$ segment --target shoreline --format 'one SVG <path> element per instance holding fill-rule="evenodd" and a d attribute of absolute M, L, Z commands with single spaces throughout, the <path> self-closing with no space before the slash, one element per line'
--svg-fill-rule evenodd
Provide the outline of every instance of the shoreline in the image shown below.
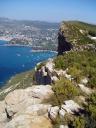
<path fill-rule="evenodd" d="M 34 49 L 29 52 L 52 52 L 57 53 L 57 51 L 51 50 L 47 50 L 43 49 L 45 50 L 37 49 L 36 51 L 36 47 L 34 47 L 31 45 L 26 45 L 14 44 L 1 44 L 0 47 L 3 47 L 1 46 L 8 47 L 6 46 L 11 47 L 29 47 Z M 0 41 L 4 41 L 6 40 L 2 40 Z"/>
<path fill-rule="evenodd" d="M 9 41 L 13 38 L 9 37 L 10 38 L 4 37 L 0 37 L 0 40 L 3 41 Z"/>
<path fill-rule="evenodd" d="M 48 52 L 53 53 L 56 55 L 55 56 L 57 55 L 55 53 L 58 53 L 56 51 L 48 50 L 34 50 L 33 48 L 33 50 L 30 48 L 29 52 L 31 53 L 32 52 L 46 52 L 44 53 Z M 24 73 L 22 72 L 18 73 L 16 73 L 16 74 L 11 76 L 11 77 L 4 81 L 5 82 L 0 83 L 0 89 L 3 87 L 5 87 L 7 83 L 11 78 L 12 77 L 13 77 L 19 74 Z M 33 46 L 25 45 L 15 45 L 3 44 L 4 45 L 1 44 L 0 46 L 3 47 L 1 46 L 6 47 L 8 46 L 9 47 L 32 47 Z M 32 68 L 25 71 L 24 72 L 30 71 L 31 70 L 35 68 L 35 67 Z M 41 60 L 40 62 L 42 62 Z M 50 56 L 50 58 L 51 58 L 51 57 Z"/>

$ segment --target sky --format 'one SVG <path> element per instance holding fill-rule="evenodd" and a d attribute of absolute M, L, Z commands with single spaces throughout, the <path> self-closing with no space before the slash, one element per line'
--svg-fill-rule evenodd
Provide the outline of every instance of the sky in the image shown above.
<path fill-rule="evenodd" d="M 36 20 L 43 21 L 56 22 L 60 22 L 64 20 L 78 20 L 96 24 L 96 0 L 0 0 L 0 17 L 4 17 L 13 19 L 26 20 Z"/>

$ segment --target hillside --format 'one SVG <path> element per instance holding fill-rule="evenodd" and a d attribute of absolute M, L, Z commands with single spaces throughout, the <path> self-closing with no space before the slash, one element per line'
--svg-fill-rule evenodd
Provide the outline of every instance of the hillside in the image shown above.
<path fill-rule="evenodd" d="M 6 87 L 0 91 L 0 96 L 2 101 L 0 101 L 0 127 L 11 128 L 21 127 L 26 128 L 26 127 L 31 128 L 31 127 L 42 128 L 96 128 L 96 52 L 95 47 L 89 47 L 88 44 L 95 45 L 95 40 L 92 39 L 92 37 L 95 37 L 95 26 L 80 22 L 74 21 L 75 22 L 69 21 L 71 22 L 63 22 L 61 25 L 58 36 L 58 49 L 62 51 L 58 51 L 58 56 L 54 58 L 41 63 L 37 64 L 34 70 L 30 71 L 17 75 L 9 80 Z M 78 47 L 78 49 L 75 48 Z"/>
<path fill-rule="evenodd" d="M 91 37 L 95 37 L 96 35 L 96 25 L 92 25 L 87 23 L 76 21 L 70 21 L 66 22 L 62 22 L 61 27 L 62 28 L 60 28 L 64 35 L 67 39 L 67 40 L 73 44 L 73 45 L 78 44 L 78 45 L 91 44 L 96 44 L 96 39 L 95 41 L 91 39 Z"/>
<path fill-rule="evenodd" d="M 56 39 L 57 35 L 59 26 L 59 23 L 55 23 L 40 21 L 21 20 L 14 20 L 6 18 L 0 18 L 0 38 L 1 40 L 5 40 L 9 41 L 9 45 L 29 45 L 36 49 L 45 50 L 55 50 L 56 52 L 57 46 L 57 37 Z"/>

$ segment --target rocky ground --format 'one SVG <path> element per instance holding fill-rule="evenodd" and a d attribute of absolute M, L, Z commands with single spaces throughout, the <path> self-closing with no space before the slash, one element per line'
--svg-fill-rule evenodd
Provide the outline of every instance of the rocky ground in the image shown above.
<path fill-rule="evenodd" d="M 58 115 L 62 118 L 67 114 L 71 114 L 72 116 L 75 112 L 79 113 L 80 110 L 83 110 L 83 107 L 81 106 L 72 99 L 70 100 L 64 100 L 64 101 L 61 106 L 52 106 L 52 104 L 45 102 L 47 103 L 43 102 L 51 97 L 50 96 L 54 95 L 54 92 L 52 88 L 51 84 L 57 82 L 55 81 L 59 81 L 60 77 L 62 76 L 71 81 L 72 80 L 72 76 L 67 74 L 67 68 L 64 72 L 64 70 L 57 70 L 54 68 L 54 64 L 53 59 L 49 59 L 47 63 L 46 64 L 42 66 L 43 65 L 38 64 L 35 69 L 37 82 L 40 85 L 32 85 L 32 86 L 25 89 L 17 89 L 8 93 L 4 100 L 0 101 L 0 128 L 51 128 L 53 127 L 52 122 L 55 121 L 55 120 Z M 85 86 L 86 83 L 88 82 L 87 79 L 83 79 L 81 83 L 77 86 L 82 90 L 88 95 L 93 91 Z M 61 124 L 60 127 L 61 128 L 68 128 L 68 125 Z M 85 103 L 84 98 L 82 95 L 81 100 Z M 46 84 L 47 78 L 49 81 L 47 82 L 51 85 Z M 3 90 L 3 92 L 8 90 L 10 87 L 5 90 Z M 39 71 L 39 76 L 38 74 Z M 83 97 L 83 101 L 82 99 Z"/>
<path fill-rule="evenodd" d="M 73 128 L 96 128 L 96 86 L 95 88 L 96 82 L 96 77 L 95 79 L 96 73 L 95 71 L 96 67 L 96 58 L 95 54 L 96 49 L 93 47 L 94 41 L 90 40 L 88 36 L 86 38 L 86 34 L 89 35 L 91 30 L 93 31 L 93 27 L 88 25 L 87 26 L 88 31 L 81 29 L 86 27 L 84 23 L 72 22 L 67 23 L 63 23 L 58 37 L 58 55 L 63 55 L 58 57 L 54 60 L 50 59 L 46 62 L 37 64 L 34 72 L 28 72 L 21 75 L 17 75 L 16 77 L 11 79 L 8 83 L 8 87 L 0 91 L 0 97 L 4 96 L 0 102 L 0 128 L 70 128 L 70 123 Z M 93 48 L 86 47 L 91 42 Z M 94 26 L 94 34 L 96 29 L 95 28 L 96 26 Z M 68 42 L 73 42 L 72 45 Z M 64 51 L 71 51 L 72 52 L 66 52 Z M 91 34 L 92 36 L 92 31 Z"/>

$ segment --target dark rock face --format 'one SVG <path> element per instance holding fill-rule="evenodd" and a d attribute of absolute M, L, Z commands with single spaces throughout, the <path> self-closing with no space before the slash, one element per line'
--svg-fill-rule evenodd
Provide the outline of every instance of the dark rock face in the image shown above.
<path fill-rule="evenodd" d="M 65 51 L 69 51 L 73 48 L 71 43 L 67 42 L 65 37 L 64 36 L 63 32 L 59 31 L 58 36 L 58 55 L 62 55 Z"/>
<path fill-rule="evenodd" d="M 35 76 L 35 80 L 38 85 L 47 85 L 52 83 L 51 76 L 51 75 L 47 68 L 44 67 L 44 70 L 46 71 L 44 71 L 41 69 L 37 71 L 36 70 Z M 45 73 L 44 74 L 44 72 L 45 72 Z"/>

